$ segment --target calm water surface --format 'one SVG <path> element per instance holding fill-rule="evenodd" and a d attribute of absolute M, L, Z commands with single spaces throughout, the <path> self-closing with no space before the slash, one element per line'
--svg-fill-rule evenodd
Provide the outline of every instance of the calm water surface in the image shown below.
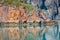
<path fill-rule="evenodd" d="M 58 24 L 52 25 L 52 26 L 49 26 L 49 29 L 48 29 L 42 34 L 43 30 L 46 28 L 46 25 L 45 26 L 44 25 L 40 25 L 37 23 L 32 25 L 26 25 L 24 24 L 24 25 L 20 25 L 20 26 L 14 25 L 14 24 L 11 25 L 11 24 L 10 25 L 6 27 L 6 24 L 5 27 L 3 25 L 0 25 L 0 40 L 59 40 L 59 30 L 58 29 L 59 29 L 59 25 Z M 12 25 L 14 25 L 13 27 Z M 3 26 L 2 28 L 1 26 Z M 15 27 L 14 27 L 15 26 Z"/>

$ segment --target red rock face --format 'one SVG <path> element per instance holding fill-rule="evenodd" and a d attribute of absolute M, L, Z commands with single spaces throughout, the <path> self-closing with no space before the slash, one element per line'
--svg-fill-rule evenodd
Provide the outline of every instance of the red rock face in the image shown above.
<path fill-rule="evenodd" d="M 4 20 L 5 16 L 5 6 L 1 7 L 0 8 L 0 21 Z"/>
<path fill-rule="evenodd" d="M 37 11 L 35 10 L 37 9 L 32 10 L 31 16 L 28 15 L 27 11 L 26 11 L 24 6 L 20 6 L 22 7 L 19 7 L 19 9 L 17 9 L 13 7 L 9 7 L 9 10 L 6 15 L 5 19 L 8 21 L 12 21 L 12 22 L 17 20 L 22 21 L 32 21 L 35 22 L 33 21 L 39 22 L 41 20 L 40 16 L 39 16 Z M 0 20 L 3 19 L 5 13 L 4 12 L 4 7 L 0 7 Z M 44 19 L 48 19 L 48 17 L 43 13 L 45 12 L 41 12 L 40 14 Z"/>
<path fill-rule="evenodd" d="M 39 15 L 38 17 L 38 13 L 33 10 L 32 14 L 33 15 L 28 17 L 28 15 L 24 7 L 22 6 L 17 10 L 13 8 L 9 11 L 7 16 L 8 20 L 12 20 L 10 21 L 15 20 L 20 20 L 24 21 L 22 20 L 26 21 L 30 20 L 29 18 L 31 17 L 31 22 L 32 21 L 35 21 L 40 20 Z"/>
<path fill-rule="evenodd" d="M 4 8 L 0 7 L 0 21 L 2 19 L 3 13 L 3 9 Z"/>

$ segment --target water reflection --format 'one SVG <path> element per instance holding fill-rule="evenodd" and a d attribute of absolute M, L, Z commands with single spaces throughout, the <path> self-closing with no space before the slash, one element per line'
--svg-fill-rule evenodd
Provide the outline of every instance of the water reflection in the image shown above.
<path fill-rule="evenodd" d="M 47 26 L 44 26 L 44 25 L 39 25 L 39 23 L 36 23 L 32 25 L 27 25 L 25 24 L 25 25 L 24 24 L 19 26 L 17 26 L 15 25 L 16 27 L 13 27 L 12 25 L 9 25 L 10 27 L 2 27 L 0 26 L 0 40 L 59 40 L 59 37 L 58 36 L 60 36 L 58 35 L 58 24 L 52 25 L 52 26 L 49 26 L 49 28 L 48 29 L 46 29 Z M 45 30 L 46 29 L 46 30 Z"/>

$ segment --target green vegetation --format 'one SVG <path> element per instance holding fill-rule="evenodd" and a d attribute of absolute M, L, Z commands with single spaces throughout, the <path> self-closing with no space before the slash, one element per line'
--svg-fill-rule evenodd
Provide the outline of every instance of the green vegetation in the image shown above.
<path fill-rule="evenodd" d="M 35 9 L 39 11 L 40 11 L 42 10 L 38 8 L 33 6 L 34 5 L 30 5 L 26 3 L 22 3 L 20 4 L 26 7 L 26 11 L 27 10 L 30 12 Z"/>
<path fill-rule="evenodd" d="M 13 5 L 14 7 L 14 5 L 18 7 L 20 6 L 20 4 L 19 0 L 4 0 L 4 4 L 7 5 Z"/>
<path fill-rule="evenodd" d="M 37 11 L 38 9 L 40 12 L 40 8 L 39 10 L 37 7 L 35 7 L 32 5 L 27 4 L 27 0 L 25 0 L 22 2 L 19 0 L 4 0 L 3 4 L 4 3 L 6 5 L 11 5 L 9 6 L 13 5 L 12 6 L 20 7 L 22 5 L 26 7 L 26 10 L 30 11 L 29 12 L 33 10 L 33 9 L 37 8 Z M 3 1 L 3 0 L 0 0 L 0 2 Z"/>
<path fill-rule="evenodd" d="M 24 6 L 25 6 L 27 10 L 31 11 L 34 7 L 34 6 L 28 4 L 22 3 L 20 4 Z"/>
<path fill-rule="evenodd" d="M 11 4 L 12 4 L 13 1 L 11 0 L 4 0 L 4 3 Z"/>

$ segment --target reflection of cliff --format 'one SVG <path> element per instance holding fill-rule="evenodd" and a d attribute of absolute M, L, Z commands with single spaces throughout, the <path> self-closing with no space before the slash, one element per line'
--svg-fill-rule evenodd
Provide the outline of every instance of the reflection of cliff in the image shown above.
<path fill-rule="evenodd" d="M 32 37 L 32 36 L 37 36 L 37 34 L 39 33 L 40 29 L 39 27 L 36 27 L 36 28 L 31 28 L 31 29 L 30 28 L 22 28 L 22 29 L 20 29 L 18 27 L 14 27 L 14 28 L 13 27 L 10 27 L 10 28 L 0 28 L 0 40 L 3 40 L 5 38 L 6 40 L 8 39 L 8 40 L 25 40 L 26 39 L 26 36 L 29 36 L 27 34 L 29 34 L 30 31 L 32 33 L 32 36 L 31 36 Z M 8 38 L 6 39 L 6 38 Z M 3 36 L 2 35 L 3 35 Z"/>

